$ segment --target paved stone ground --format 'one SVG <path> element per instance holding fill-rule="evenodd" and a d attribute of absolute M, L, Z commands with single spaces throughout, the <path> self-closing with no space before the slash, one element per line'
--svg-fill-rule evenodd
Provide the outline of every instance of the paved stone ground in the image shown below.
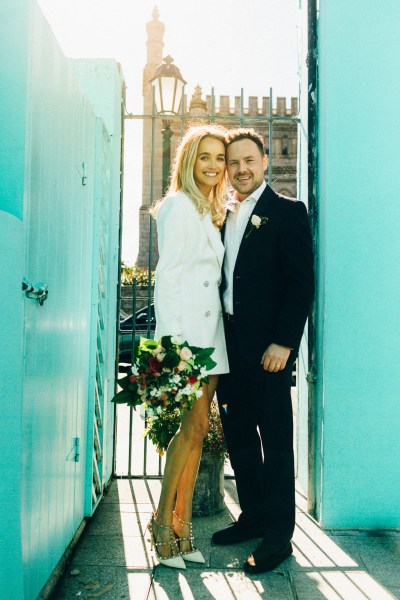
<path fill-rule="evenodd" d="M 261 575 L 247 576 L 241 569 L 242 562 L 255 546 L 254 540 L 233 546 L 221 547 L 212 545 L 210 538 L 214 531 L 227 525 L 238 516 L 239 512 L 234 481 L 226 480 L 226 510 L 212 517 L 202 517 L 194 520 L 194 530 L 198 545 L 206 559 L 206 565 L 194 566 L 184 570 L 177 570 L 158 565 L 150 550 L 146 526 L 158 500 L 161 484 L 159 480 L 115 480 L 88 524 L 54 596 L 55 600 L 92 598 L 142 600 L 265 600 L 379 600 L 400 599 L 400 532 L 360 531 L 323 531 L 305 511 L 304 499 L 298 493 L 297 504 L 298 510 L 294 544 L 294 554 L 273 572 Z"/>

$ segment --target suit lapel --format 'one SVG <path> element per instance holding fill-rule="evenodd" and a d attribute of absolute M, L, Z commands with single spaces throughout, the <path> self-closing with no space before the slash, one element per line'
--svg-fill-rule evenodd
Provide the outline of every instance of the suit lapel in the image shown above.
<path fill-rule="evenodd" d="M 224 248 L 219 230 L 216 228 L 212 222 L 210 214 L 206 214 L 201 220 L 205 231 L 210 242 L 216 254 L 220 267 L 222 267 L 223 260 L 224 256 Z"/>

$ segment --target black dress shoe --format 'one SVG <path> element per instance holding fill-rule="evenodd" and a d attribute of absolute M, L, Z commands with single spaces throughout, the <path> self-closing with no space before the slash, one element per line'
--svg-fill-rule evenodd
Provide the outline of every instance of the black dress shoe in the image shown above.
<path fill-rule="evenodd" d="M 215 532 L 212 537 L 212 541 L 216 544 L 221 545 L 226 545 L 239 543 L 250 539 L 259 538 L 263 535 L 259 530 L 252 526 L 245 525 L 239 522 L 233 522 L 229 527 L 219 531 Z"/>
<path fill-rule="evenodd" d="M 253 574 L 271 571 L 277 567 L 293 553 L 291 541 L 284 546 L 277 550 L 273 550 L 264 543 L 261 543 L 252 554 L 255 564 L 254 566 L 249 564 L 247 559 L 244 563 L 244 570 L 248 573 Z"/>

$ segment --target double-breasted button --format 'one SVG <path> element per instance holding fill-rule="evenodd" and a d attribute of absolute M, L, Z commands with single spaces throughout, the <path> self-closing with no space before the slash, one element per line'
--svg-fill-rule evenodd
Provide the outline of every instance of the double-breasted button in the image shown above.
<path fill-rule="evenodd" d="M 209 281 L 204 281 L 204 287 L 208 287 L 209 285 Z"/>
<path fill-rule="evenodd" d="M 211 312 L 209 311 L 208 310 L 205 314 L 206 318 L 207 317 L 211 316 Z"/>

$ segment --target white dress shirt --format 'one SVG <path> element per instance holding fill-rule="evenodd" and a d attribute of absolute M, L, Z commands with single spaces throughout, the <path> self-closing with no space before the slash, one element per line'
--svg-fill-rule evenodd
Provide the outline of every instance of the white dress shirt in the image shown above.
<path fill-rule="evenodd" d="M 223 294 L 223 299 L 224 311 L 233 315 L 233 273 L 240 245 L 249 219 L 259 198 L 265 189 L 266 185 L 265 180 L 250 196 L 241 202 L 233 196 L 232 201 L 233 206 L 231 210 L 228 210 L 224 240 L 225 249 L 224 272 L 226 287 Z"/>

